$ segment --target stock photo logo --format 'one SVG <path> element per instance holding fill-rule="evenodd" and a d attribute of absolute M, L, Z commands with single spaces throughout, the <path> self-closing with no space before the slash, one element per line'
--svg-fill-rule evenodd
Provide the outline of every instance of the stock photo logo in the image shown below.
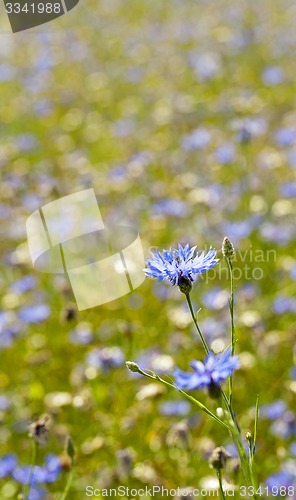
<path fill-rule="evenodd" d="M 79 310 L 85 310 L 114 300 L 129 293 L 139 286 L 145 279 L 143 271 L 144 263 L 144 254 L 139 234 L 133 227 L 125 225 L 118 225 L 112 228 L 105 226 L 95 195 L 94 190 L 90 188 L 61 198 L 45 205 L 31 214 L 27 219 L 26 228 L 29 249 L 33 266 L 40 271 L 50 273 L 67 273 L 73 292 Z"/>
<path fill-rule="evenodd" d="M 5 9 L 8 16 L 11 27 L 13 33 L 26 30 L 44 24 L 61 16 L 73 9 L 79 2 L 79 0 L 29 0 L 27 3 L 22 0 L 18 1 L 10 0 L 4 0 Z"/>

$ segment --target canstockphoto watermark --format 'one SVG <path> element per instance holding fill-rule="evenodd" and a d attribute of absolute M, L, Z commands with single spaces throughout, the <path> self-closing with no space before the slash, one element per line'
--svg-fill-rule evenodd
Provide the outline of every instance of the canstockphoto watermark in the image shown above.
<path fill-rule="evenodd" d="M 28 244 L 32 262 L 35 268 L 43 272 L 54 273 L 66 273 L 70 281 L 79 311 L 87 309 L 109 302 L 127 294 L 141 284 L 146 279 L 143 271 L 144 263 L 144 255 L 140 238 L 137 230 L 129 226 L 121 225 L 111 228 L 105 226 L 93 189 L 91 188 L 61 198 L 45 205 L 31 214 L 27 220 L 26 225 Z"/>
<path fill-rule="evenodd" d="M 5 9 L 13 32 L 23 31 L 43 24 L 58 18 L 74 8 L 79 2 L 79 0 L 4 0 Z"/>

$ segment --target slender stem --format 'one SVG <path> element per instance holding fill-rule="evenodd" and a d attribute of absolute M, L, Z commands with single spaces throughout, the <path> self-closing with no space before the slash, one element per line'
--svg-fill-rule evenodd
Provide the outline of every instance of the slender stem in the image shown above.
<path fill-rule="evenodd" d="M 230 430 L 229 426 L 213 413 L 204 405 L 199 401 L 198 400 L 181 389 L 180 389 L 174 384 L 165 380 L 162 378 L 157 374 L 150 370 L 151 374 L 146 372 L 145 372 L 138 367 L 138 372 L 147 378 L 154 380 L 156 380 L 161 383 L 169 387 L 176 389 L 190 401 L 200 408 L 203 411 L 213 418 L 214 420 L 227 429 Z"/>
<path fill-rule="evenodd" d="M 211 351 L 210 350 L 207 344 L 201 331 L 195 316 L 190 297 L 190 295 L 186 293 L 186 297 L 190 312 L 195 325 L 201 340 L 204 348 L 207 354 Z M 233 421 L 236 423 L 234 414 L 232 408 L 231 408 L 226 395 L 224 391 L 221 388 L 222 395 L 227 407 L 227 408 L 231 415 Z"/>
<path fill-rule="evenodd" d="M 217 475 L 219 483 L 219 484 L 221 495 L 222 500 L 226 500 L 223 488 L 221 474 L 220 470 L 217 470 Z"/>
<path fill-rule="evenodd" d="M 240 431 L 240 429 L 235 417 L 232 406 L 232 397 L 227 398 L 225 392 L 221 389 L 222 396 L 227 410 L 229 412 L 232 424 L 230 431 L 239 455 L 245 479 L 246 482 L 254 487 L 254 491 L 257 490 L 252 469 L 250 466 L 249 460 L 245 450 Z M 234 293 L 233 270 L 231 260 L 229 263 L 231 271 L 231 299 L 230 303 L 231 321 L 231 338 L 232 352 L 234 352 L 235 340 L 234 317 L 233 311 L 234 309 Z M 186 297 L 190 312 L 206 353 L 208 354 L 210 351 L 209 347 L 208 347 L 200 329 L 194 313 L 189 293 Z M 230 396 L 232 396 L 232 384 L 231 389 Z M 255 493 L 253 498 L 257 498 Z M 232 383 L 232 376 L 231 378 L 231 385 Z"/>
<path fill-rule="evenodd" d="M 190 297 L 190 294 L 185 294 L 188 305 L 192 318 L 194 322 L 199 335 L 200 339 L 207 354 L 209 353 L 209 349 L 201 331 L 197 322 L 196 317 L 194 313 Z"/>
<path fill-rule="evenodd" d="M 232 264 L 231 257 L 226 258 L 228 265 L 230 274 L 231 288 L 231 293 L 229 305 L 230 309 L 231 323 L 231 349 L 232 355 L 234 355 L 235 347 L 235 337 L 234 316 L 234 281 L 233 268 Z M 232 394 L 233 380 L 233 376 L 231 375 L 229 379 L 229 399 L 230 407 L 232 407 Z"/>
<path fill-rule="evenodd" d="M 255 414 L 254 433 L 253 443 L 252 458 L 252 463 L 256 449 L 257 435 L 258 426 L 259 410 L 259 395 L 257 395 L 256 404 Z"/>
<path fill-rule="evenodd" d="M 28 500 L 32 485 L 33 479 L 34 468 L 37 462 L 38 452 L 38 443 L 32 438 L 33 447 L 32 448 L 31 468 L 30 471 L 28 482 L 26 485 L 24 495 L 24 500 Z"/>
<path fill-rule="evenodd" d="M 235 337 L 234 316 L 234 280 L 233 267 L 231 259 L 232 258 L 228 258 L 227 260 L 229 268 L 230 273 L 231 287 L 230 307 L 231 321 L 231 339 L 232 355 L 234 354 L 235 348 Z"/>
<path fill-rule="evenodd" d="M 61 496 L 60 500 L 65 500 L 69 492 L 72 482 L 73 478 L 74 470 L 73 466 L 72 466 L 68 476 L 68 479 L 63 492 Z"/>

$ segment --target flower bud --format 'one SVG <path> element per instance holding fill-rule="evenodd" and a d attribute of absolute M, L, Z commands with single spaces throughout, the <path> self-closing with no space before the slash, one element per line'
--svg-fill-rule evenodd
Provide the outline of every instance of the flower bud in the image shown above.
<path fill-rule="evenodd" d="M 70 457 L 72 465 L 74 465 L 75 452 L 75 448 L 72 440 L 70 436 L 67 436 L 65 442 L 65 450 L 68 456 Z"/>
<path fill-rule="evenodd" d="M 247 441 L 249 448 L 251 454 L 252 454 L 254 445 L 253 437 L 250 431 L 247 431 L 245 437 Z"/>
<path fill-rule="evenodd" d="M 208 393 L 211 399 L 216 399 L 216 400 L 220 398 L 221 394 L 221 389 L 219 385 L 217 385 L 213 382 L 212 381 L 208 387 Z"/>
<path fill-rule="evenodd" d="M 192 284 L 191 280 L 187 277 L 185 276 L 181 276 L 179 279 L 178 284 L 180 291 L 186 295 L 189 295 L 192 289 Z"/>
<path fill-rule="evenodd" d="M 213 450 L 213 451 L 209 459 L 209 463 L 210 467 L 215 469 L 219 471 L 223 468 L 225 467 L 227 459 L 228 459 L 230 458 L 230 454 L 222 447 L 218 447 Z"/>
<path fill-rule="evenodd" d="M 234 249 L 233 245 L 229 239 L 227 238 L 229 237 L 225 237 L 222 244 L 222 253 L 224 257 L 228 258 L 228 259 L 232 257 L 234 253 Z"/>
<path fill-rule="evenodd" d="M 127 361 L 126 364 L 126 366 L 131 372 L 140 373 L 139 368 L 139 367 L 135 362 L 131 361 Z"/>

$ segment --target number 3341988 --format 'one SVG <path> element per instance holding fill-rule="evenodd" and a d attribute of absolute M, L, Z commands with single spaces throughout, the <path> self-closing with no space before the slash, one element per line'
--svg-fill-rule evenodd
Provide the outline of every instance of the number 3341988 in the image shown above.
<path fill-rule="evenodd" d="M 53 14 L 51 13 L 57 14 L 62 13 L 61 3 L 27 3 L 23 4 L 17 3 L 6 3 L 6 12 L 9 14 L 13 13 L 14 14 L 22 13 L 26 14 Z"/>

